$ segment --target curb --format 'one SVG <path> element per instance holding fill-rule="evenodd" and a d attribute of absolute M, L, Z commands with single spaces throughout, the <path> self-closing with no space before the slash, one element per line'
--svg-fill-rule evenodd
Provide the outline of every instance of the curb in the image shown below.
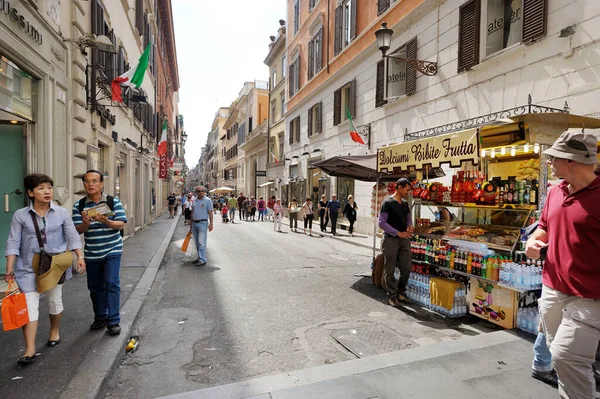
<path fill-rule="evenodd" d="M 496 331 L 488 334 L 462 338 L 458 340 L 440 343 L 394 352 L 300 370 L 287 372 L 283 374 L 266 376 L 244 381 L 192 391 L 166 396 L 162 399 L 211 399 L 270 398 L 269 393 L 325 381 L 332 380 L 396 366 L 474 350 L 497 345 L 507 344 L 521 339 L 517 334 L 505 331 Z"/>
<path fill-rule="evenodd" d="M 61 399 L 84 398 L 95 399 L 101 391 L 104 382 L 119 360 L 124 354 L 124 349 L 140 310 L 147 297 L 169 244 L 180 219 L 178 216 L 174 221 L 132 293 L 120 309 L 121 315 L 125 316 L 121 322 L 122 333 L 117 337 L 110 337 L 110 339 L 100 339 L 93 344 L 85 358 L 79 366 L 76 373 L 59 397 Z"/>

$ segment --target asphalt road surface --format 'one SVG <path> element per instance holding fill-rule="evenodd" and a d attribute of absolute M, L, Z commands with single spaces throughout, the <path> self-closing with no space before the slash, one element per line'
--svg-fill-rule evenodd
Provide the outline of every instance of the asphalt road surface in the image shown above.
<path fill-rule="evenodd" d="M 180 221 L 147 300 L 134 327 L 134 333 L 140 336 L 140 349 L 124 358 L 103 390 L 106 398 L 151 398 L 249 379 L 255 377 L 355 359 L 373 350 L 381 352 L 410 348 L 492 331 L 493 325 L 472 318 L 465 321 L 445 319 L 414 306 L 399 310 L 387 305 L 384 292 L 374 287 L 369 279 L 353 275 L 370 271 L 371 251 L 327 237 L 312 237 L 290 231 L 286 225 L 283 233 L 277 233 L 270 222 L 241 222 L 234 224 L 222 224 L 219 217 L 215 217 L 215 227 L 208 239 L 208 264 L 199 268 L 191 262 L 197 257 L 192 253 L 185 254 L 179 249 L 189 228 Z M 334 336 L 338 338 L 349 345 L 343 346 Z"/>

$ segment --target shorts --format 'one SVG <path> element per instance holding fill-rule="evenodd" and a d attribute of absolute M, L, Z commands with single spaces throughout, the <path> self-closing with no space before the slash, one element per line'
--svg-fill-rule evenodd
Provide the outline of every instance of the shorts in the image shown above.
<path fill-rule="evenodd" d="M 62 291 L 62 284 L 57 284 L 57 285 L 44 293 L 48 302 L 49 314 L 52 315 L 57 315 L 63 312 Z M 39 318 L 39 303 L 41 294 L 37 292 L 28 292 L 30 293 L 25 293 L 28 312 L 30 322 L 37 321 Z"/>

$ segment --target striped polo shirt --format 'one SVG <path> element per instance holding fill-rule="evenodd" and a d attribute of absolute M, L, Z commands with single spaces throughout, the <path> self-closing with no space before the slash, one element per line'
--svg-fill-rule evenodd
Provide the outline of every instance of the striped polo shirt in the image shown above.
<path fill-rule="evenodd" d="M 96 221 L 92 221 L 88 229 L 84 234 L 85 241 L 84 250 L 85 260 L 101 260 L 110 255 L 122 255 L 123 241 L 119 230 L 112 229 L 101 223 Z M 119 199 L 115 196 L 114 201 L 114 215 L 107 217 L 111 220 L 127 222 L 127 218 L 122 205 Z M 77 226 L 83 223 L 82 217 L 79 211 L 79 201 L 76 201 L 73 208 L 72 215 L 73 223 Z M 107 197 L 103 192 L 100 202 L 96 203 L 86 196 L 86 201 L 84 211 L 101 203 L 107 203 Z"/>

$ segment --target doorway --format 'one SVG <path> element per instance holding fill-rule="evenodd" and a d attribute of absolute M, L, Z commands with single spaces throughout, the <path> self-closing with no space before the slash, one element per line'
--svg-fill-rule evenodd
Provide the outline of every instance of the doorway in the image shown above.
<path fill-rule="evenodd" d="M 17 124 L 3 124 L 0 120 L 0 168 L 3 172 L 0 176 L 0 190 L 3 195 L 3 204 L 4 208 L 0 213 L 0 249 L 4 255 L 4 252 L 13 214 L 17 210 L 25 206 L 26 193 L 24 193 L 23 180 L 25 174 L 24 135 L 23 125 Z M 0 256 L 0 275 L 4 274 L 6 270 L 6 257 Z M 15 192 L 16 189 L 20 190 L 21 194 Z"/>

